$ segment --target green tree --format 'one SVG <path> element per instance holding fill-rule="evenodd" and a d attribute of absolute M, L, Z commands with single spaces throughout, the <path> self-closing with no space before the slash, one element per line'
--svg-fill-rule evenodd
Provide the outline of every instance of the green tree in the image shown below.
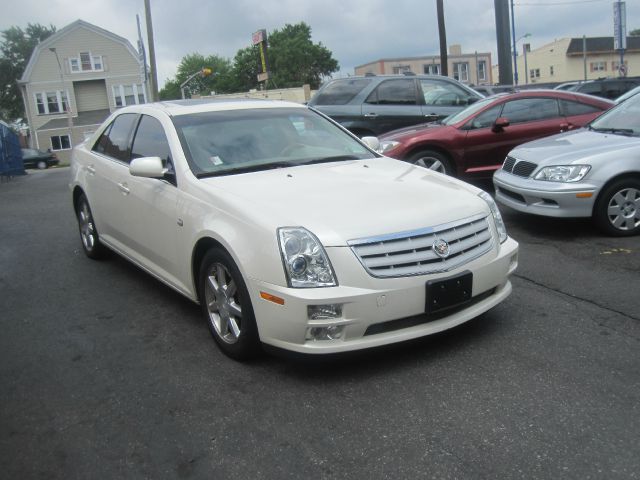
<path fill-rule="evenodd" d="M 630 36 L 640 36 L 640 29 L 635 29 L 631 31 L 629 33 Z"/>
<path fill-rule="evenodd" d="M 29 23 L 25 29 L 14 26 L 0 32 L 2 39 L 0 46 L 0 117 L 10 121 L 25 117 L 24 106 L 17 83 L 24 71 L 35 46 L 40 42 L 44 40 L 56 31 L 56 27 L 52 25 L 48 27 L 38 24 Z"/>
<path fill-rule="evenodd" d="M 313 43 L 311 37 L 311 27 L 304 22 L 293 25 L 287 24 L 280 30 L 274 30 L 269 36 L 269 46 L 268 53 L 273 82 L 280 88 L 296 87 L 305 84 L 310 84 L 314 89 L 319 87 L 323 78 L 338 70 L 340 65 L 332 56 L 332 52 L 320 43 Z"/>
<path fill-rule="evenodd" d="M 233 66 L 231 74 L 232 80 L 232 88 L 237 92 L 245 92 L 258 87 L 258 83 L 257 76 L 259 72 L 259 50 L 257 46 L 250 46 L 238 51 L 234 57 Z"/>
<path fill-rule="evenodd" d="M 180 63 L 175 77 L 166 80 L 165 85 L 159 93 L 160 99 L 165 100 L 181 98 L 180 86 L 188 77 L 206 67 L 212 70 L 212 74 L 208 76 L 196 76 L 185 87 L 185 91 L 188 97 L 192 95 L 208 95 L 213 91 L 224 93 L 228 92 L 232 81 L 229 77 L 232 66 L 230 60 L 214 55 L 205 56 L 199 53 L 193 53 L 183 57 Z"/>

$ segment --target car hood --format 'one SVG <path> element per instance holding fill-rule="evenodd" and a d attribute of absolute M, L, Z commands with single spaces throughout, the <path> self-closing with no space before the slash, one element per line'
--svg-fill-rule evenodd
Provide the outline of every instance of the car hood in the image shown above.
<path fill-rule="evenodd" d="M 515 148 L 509 155 L 520 160 L 526 160 L 541 165 L 555 165 L 590 162 L 600 158 L 614 158 L 627 149 L 640 150 L 640 138 L 613 134 L 596 132 L 585 129 L 575 131 L 556 135 L 527 143 Z"/>
<path fill-rule="evenodd" d="M 384 134 L 379 137 L 380 141 L 387 140 L 397 140 L 408 136 L 409 137 L 421 136 L 425 134 L 435 133 L 443 130 L 447 126 L 434 122 L 419 124 L 391 131 Z"/>
<path fill-rule="evenodd" d="M 302 226 L 314 233 L 325 246 L 344 246 L 352 239 L 405 231 L 443 224 L 481 213 L 489 214 L 488 205 L 476 195 L 480 190 L 461 181 L 403 162 L 384 157 L 373 159 L 311 165 L 202 179 L 214 197 L 212 203 L 232 205 L 237 215 L 273 231 L 279 227 L 290 226 Z"/>

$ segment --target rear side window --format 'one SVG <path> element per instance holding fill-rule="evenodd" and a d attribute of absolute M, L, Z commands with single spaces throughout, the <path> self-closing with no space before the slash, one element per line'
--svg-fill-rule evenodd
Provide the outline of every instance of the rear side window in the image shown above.
<path fill-rule="evenodd" d="M 135 122 L 138 117 L 138 114 L 122 114 L 117 117 L 101 136 L 94 148 L 94 150 L 121 161 L 130 162 L 129 153 L 129 142 L 131 138 L 132 130 Z"/>
<path fill-rule="evenodd" d="M 417 91 L 414 79 L 393 79 L 383 81 L 369 96 L 366 100 L 368 104 L 391 105 L 417 105 Z"/>
<path fill-rule="evenodd" d="M 555 98 L 529 98 L 510 101 L 505 103 L 501 116 L 507 118 L 511 124 L 524 122 L 541 120 L 551 118 L 560 117 L 558 103 Z"/>
<path fill-rule="evenodd" d="M 599 96 L 601 96 L 602 93 L 601 84 L 596 82 L 597 83 L 587 83 L 583 85 L 578 86 L 578 88 L 574 91 L 578 91 L 581 93 L 589 94 Z"/>
<path fill-rule="evenodd" d="M 156 119 L 147 115 L 143 115 L 136 132 L 131 151 L 131 159 L 146 157 L 160 157 L 166 169 L 167 165 L 171 165 L 171 154 L 169 144 L 163 128 L 160 122 Z"/>
<path fill-rule="evenodd" d="M 346 104 L 350 101 L 367 86 L 371 83 L 371 79 L 365 78 L 361 79 L 342 79 L 331 82 L 319 91 L 312 103 L 316 105 L 342 105 Z"/>
<path fill-rule="evenodd" d="M 573 116 L 586 114 L 603 111 L 603 109 L 597 107 L 592 105 L 566 100 L 560 100 L 561 108 L 565 116 Z"/>

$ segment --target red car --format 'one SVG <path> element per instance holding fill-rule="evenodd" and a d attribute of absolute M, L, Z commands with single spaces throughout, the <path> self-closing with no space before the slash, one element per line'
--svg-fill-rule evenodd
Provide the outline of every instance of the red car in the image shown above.
<path fill-rule="evenodd" d="M 454 176 L 473 178 L 491 177 L 494 171 L 500 168 L 508 152 L 516 146 L 532 140 L 584 126 L 614 104 L 609 100 L 577 93 L 552 90 L 530 90 L 507 94 L 501 94 L 480 100 L 461 111 L 448 117 L 439 123 L 423 124 L 390 132 L 380 137 L 379 152 L 387 156 L 403 160 Z"/>

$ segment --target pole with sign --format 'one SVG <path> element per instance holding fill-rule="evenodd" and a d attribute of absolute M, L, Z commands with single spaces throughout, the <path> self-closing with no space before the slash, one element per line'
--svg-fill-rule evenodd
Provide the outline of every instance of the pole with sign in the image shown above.
<path fill-rule="evenodd" d="M 621 76 L 625 76 L 627 72 L 624 63 L 624 51 L 626 48 L 626 2 L 618 0 L 614 2 L 613 6 L 614 12 L 614 50 L 619 50 L 620 56 L 619 72 Z"/>
<path fill-rule="evenodd" d="M 267 52 L 267 33 L 265 29 L 261 29 L 254 33 L 253 32 L 252 39 L 253 45 L 258 45 L 260 54 L 259 72 L 257 78 L 259 82 L 265 82 L 265 86 L 266 88 L 266 83 L 269 78 L 269 68 Z"/>

